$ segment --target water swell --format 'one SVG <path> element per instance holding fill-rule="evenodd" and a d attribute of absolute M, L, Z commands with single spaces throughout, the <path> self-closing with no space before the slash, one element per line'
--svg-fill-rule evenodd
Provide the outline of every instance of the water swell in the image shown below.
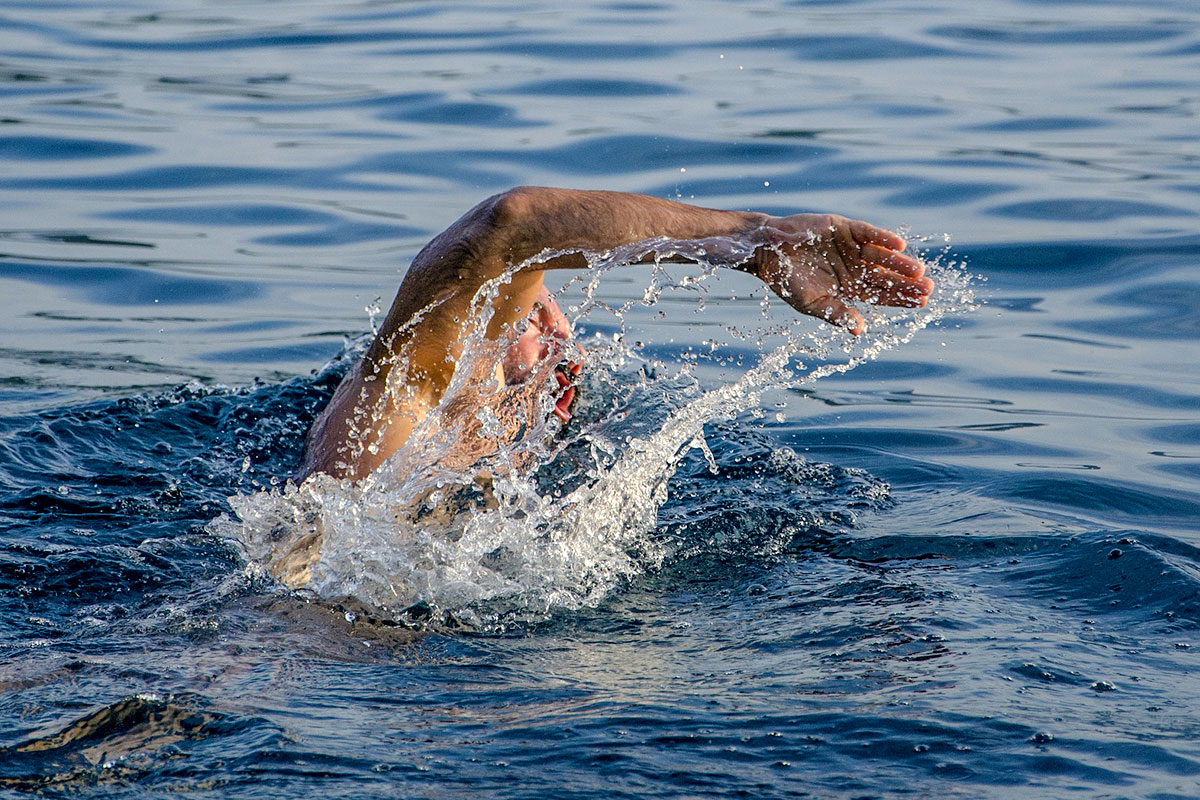
<path fill-rule="evenodd" d="M 95 644 L 97 637 L 121 637 L 131 630 L 154 625 L 165 608 L 181 605 L 200 611 L 214 598 L 244 592 L 241 565 L 234 550 L 203 533 L 204 524 L 220 513 L 230 492 L 252 492 L 268 488 L 295 466 L 304 431 L 329 394 L 326 375 L 279 384 L 232 389 L 191 384 L 163 392 L 91 402 L 0 419 L 0 589 L 10 600 L 0 638 L 0 651 L 20 650 L 32 643 L 79 637 Z"/>

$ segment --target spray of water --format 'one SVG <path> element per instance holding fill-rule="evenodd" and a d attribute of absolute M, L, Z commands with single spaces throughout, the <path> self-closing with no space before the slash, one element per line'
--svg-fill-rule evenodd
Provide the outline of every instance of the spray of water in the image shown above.
<path fill-rule="evenodd" d="M 971 278 L 945 251 L 924 258 L 939 288 L 927 308 L 868 312 L 869 331 L 858 338 L 821 325 L 790 323 L 731 333 L 756 339 L 760 358 L 737 377 L 708 387 L 688 375 L 690 363 L 654 370 L 621 336 L 587 341 L 586 407 L 564 432 L 553 415 L 553 363 L 534 370 L 523 398 L 530 405 L 521 437 L 508 437 L 493 409 L 509 399 L 489 379 L 499 352 L 484 336 L 490 302 L 504 277 L 485 286 L 476 299 L 478 312 L 452 383 L 439 406 L 399 452 L 371 476 L 356 484 L 316 474 L 300 485 L 230 498 L 232 513 L 213 522 L 213 533 L 239 541 L 249 563 L 298 591 L 327 602 L 347 597 L 396 617 L 415 604 L 481 627 L 541 619 L 554 612 L 595 604 L 628 579 L 660 565 L 668 550 L 654 535 L 658 509 L 666 498 L 670 479 L 688 450 L 699 449 L 715 473 L 717 466 L 705 439 L 705 425 L 757 411 L 766 391 L 800 388 L 831 374 L 845 372 L 907 342 L 931 323 L 974 306 Z M 589 257 L 590 268 L 577 279 L 583 299 L 570 310 L 577 328 L 604 311 L 617 320 L 623 333 L 626 316 L 634 305 L 653 306 L 664 292 L 701 290 L 716 268 L 748 257 L 753 245 L 730 240 L 679 242 L 656 240 Z M 694 259 L 700 267 L 677 279 L 657 260 L 641 298 L 611 307 L 598 290 L 606 274 L 651 252 Z M 494 449 L 468 465 L 454 458 L 455 443 L 464 436 L 493 440 Z M 636 398 L 650 395 L 672 398 L 653 413 Z M 533 259 L 540 262 L 560 254 L 547 252 Z"/>

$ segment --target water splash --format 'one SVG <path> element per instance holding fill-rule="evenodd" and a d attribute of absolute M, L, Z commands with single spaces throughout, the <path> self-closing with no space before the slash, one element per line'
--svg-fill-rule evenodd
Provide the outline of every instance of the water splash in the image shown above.
<path fill-rule="evenodd" d="M 487 384 L 499 353 L 484 336 L 490 303 L 503 277 L 484 287 L 475 299 L 479 312 L 453 380 L 438 408 L 383 467 L 356 485 L 317 474 L 300 485 L 230 498 L 233 516 L 216 519 L 210 530 L 240 542 L 248 559 L 290 587 L 326 602 L 348 597 L 398 618 L 414 607 L 482 627 L 542 619 L 555 612 L 594 605 L 630 578 L 658 567 L 670 553 L 669 543 L 653 534 L 669 482 L 689 450 L 698 449 L 713 472 L 719 468 L 705 437 L 705 426 L 759 411 L 766 392 L 802 387 L 833 373 L 843 373 L 911 340 L 924 327 L 974 306 L 971 278 L 946 250 L 925 259 L 939 290 L 926 308 L 867 312 L 869 331 L 858 338 L 824 325 L 770 324 L 728 331 L 737 339 L 754 339 L 758 360 L 735 379 L 707 386 L 693 375 L 693 358 L 671 366 L 649 362 L 625 341 L 626 316 L 634 306 L 653 306 L 667 292 L 694 291 L 703 297 L 709 279 L 720 266 L 746 259 L 752 247 L 723 239 L 682 242 L 656 240 L 589 256 L 590 269 L 576 278 L 584 300 L 570 308 L 573 325 L 582 326 L 607 313 L 619 324 L 618 335 L 588 341 L 585 405 L 566 431 L 553 416 L 553 364 L 538 365 L 522 398 L 531 404 L 523 437 L 506 442 L 492 410 L 502 389 Z M 612 306 L 601 298 L 600 283 L 613 269 L 643 259 L 656 252 L 642 297 Z M 494 438 L 496 449 L 468 466 L 456 465 L 452 450 L 460 437 Z M 674 254 L 698 261 L 699 268 L 673 278 L 663 262 Z M 541 262 L 560 254 L 547 252 L 534 259 Z"/>

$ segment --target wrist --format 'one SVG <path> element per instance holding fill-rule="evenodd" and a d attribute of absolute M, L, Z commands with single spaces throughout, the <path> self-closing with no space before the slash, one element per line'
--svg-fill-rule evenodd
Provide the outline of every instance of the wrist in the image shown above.
<path fill-rule="evenodd" d="M 753 255 L 746 265 L 745 270 L 766 282 L 778 261 L 777 247 L 779 239 L 777 230 L 770 225 L 772 217 L 765 214 L 757 215 L 756 226 L 750 233 L 748 238 L 755 246 Z"/>
<path fill-rule="evenodd" d="M 758 212 L 741 212 L 741 219 L 736 236 L 744 243 L 754 247 L 752 254 L 739 263 L 729 265 L 734 269 L 752 274 L 761 279 L 764 266 L 768 257 L 769 246 L 771 239 L 769 232 L 769 222 L 772 218 L 769 214 Z"/>

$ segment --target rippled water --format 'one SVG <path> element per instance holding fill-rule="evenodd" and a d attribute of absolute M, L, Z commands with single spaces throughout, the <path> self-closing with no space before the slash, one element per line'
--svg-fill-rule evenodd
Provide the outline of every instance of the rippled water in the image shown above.
<path fill-rule="evenodd" d="M 1200 10 L 1189 2 L 947 2 L 456 4 L 418 2 L 158 4 L 0 3 L 0 460 L 0 792 L 101 796 L 556 797 L 1194 797 L 1200 794 L 1200 682 L 1194 677 L 1200 619 L 1200 180 Z M 837 211 L 914 232 L 929 252 L 981 275 L 983 304 L 844 374 L 765 393 L 760 408 L 705 427 L 716 471 L 699 448 L 684 455 L 648 539 L 662 557 L 626 574 L 595 602 L 498 630 L 414 632 L 354 602 L 312 604 L 281 591 L 211 529 L 229 501 L 274 488 L 296 467 L 305 428 L 333 389 L 346 343 L 363 333 L 422 243 L 483 197 L 519 183 L 626 189 L 737 209 Z M 626 344 L 665 376 L 689 368 L 680 395 L 736 384 L 762 353 L 752 331 L 792 319 L 742 276 L 730 275 L 625 313 Z M 649 276 L 635 267 L 609 275 L 602 289 L 613 305 L 641 299 Z M 593 316 L 583 332 L 611 339 L 620 323 Z"/>

